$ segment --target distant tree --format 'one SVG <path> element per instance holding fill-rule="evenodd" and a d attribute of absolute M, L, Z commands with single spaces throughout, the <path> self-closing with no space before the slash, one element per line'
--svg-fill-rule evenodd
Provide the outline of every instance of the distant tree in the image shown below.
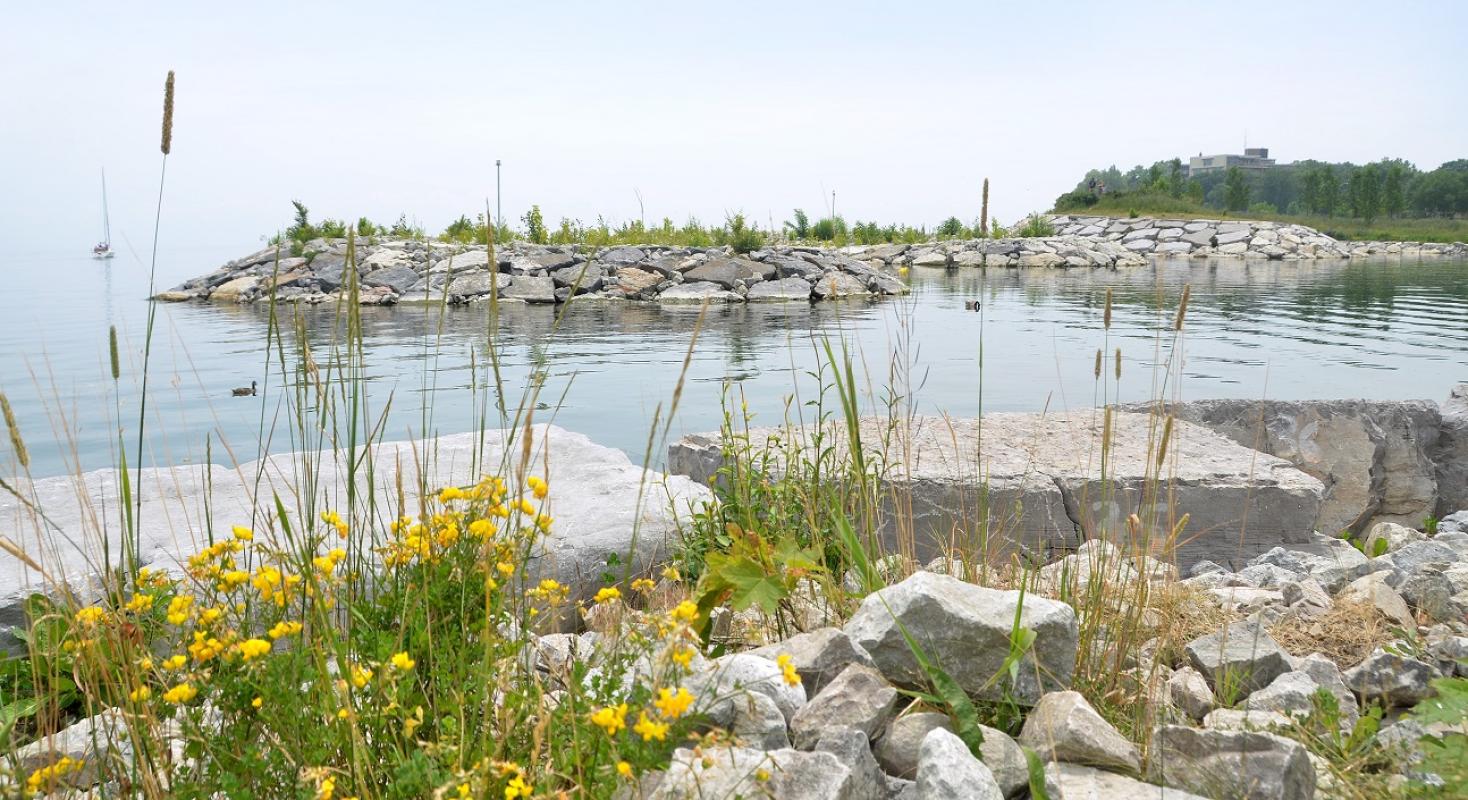
<path fill-rule="evenodd" d="M 1449 165 L 1462 162 L 1450 162 L 1435 170 L 1425 173 L 1415 182 L 1411 194 L 1411 205 L 1415 212 L 1426 216 L 1451 215 L 1457 213 L 1468 213 L 1468 169 L 1456 169 Z"/>
<path fill-rule="evenodd" d="M 359 218 L 356 227 L 356 236 L 365 238 L 377 235 L 379 231 L 379 227 L 370 221 L 367 217 L 364 216 Z"/>
<path fill-rule="evenodd" d="M 1195 178 L 1188 180 L 1185 193 L 1187 197 L 1197 203 L 1201 204 L 1204 202 L 1205 192 L 1202 182 Z"/>
<path fill-rule="evenodd" d="M 1402 161 L 1394 161 L 1386 166 L 1382 187 L 1382 210 L 1388 217 L 1399 217 L 1407 208 L 1406 187 L 1409 177 L 1408 167 Z"/>
<path fill-rule="evenodd" d="M 963 223 L 955 216 L 951 216 L 942 222 L 935 231 L 938 238 L 958 238 L 964 235 L 965 231 Z"/>
<path fill-rule="evenodd" d="M 1332 216 L 1338 208 L 1340 203 L 1340 182 L 1333 165 L 1326 164 L 1320 169 L 1319 198 L 1319 205 L 1315 213 L 1322 213 L 1328 216 Z"/>
<path fill-rule="evenodd" d="M 468 243 L 475 241 L 477 237 L 474 223 L 465 215 L 461 215 L 461 217 L 449 224 L 440 236 L 442 240 L 451 242 Z"/>
<path fill-rule="evenodd" d="M 537 204 L 533 206 L 522 218 L 526 225 L 527 236 L 530 242 L 538 244 L 544 244 L 548 242 L 548 232 L 545 226 L 544 218 Z"/>
<path fill-rule="evenodd" d="M 1168 194 L 1174 198 L 1181 198 L 1186 190 L 1186 181 L 1184 174 L 1182 162 L 1179 158 L 1174 158 L 1169 162 L 1168 183 Z"/>
<path fill-rule="evenodd" d="M 1353 216 L 1369 222 L 1375 219 L 1380 214 L 1382 181 L 1379 167 L 1375 164 L 1369 164 L 1353 172 L 1348 185 L 1351 209 Z"/>
<path fill-rule="evenodd" d="M 1226 208 L 1231 211 L 1243 211 L 1247 209 L 1249 204 L 1250 188 L 1246 178 L 1241 169 L 1237 167 L 1229 167 L 1226 171 L 1224 189 L 1224 198 Z"/>
<path fill-rule="evenodd" d="M 286 230 L 287 238 L 299 242 L 304 242 L 316 237 L 317 233 L 315 228 L 311 224 L 309 220 L 309 210 L 300 201 L 291 200 L 294 210 L 293 224 Z"/>

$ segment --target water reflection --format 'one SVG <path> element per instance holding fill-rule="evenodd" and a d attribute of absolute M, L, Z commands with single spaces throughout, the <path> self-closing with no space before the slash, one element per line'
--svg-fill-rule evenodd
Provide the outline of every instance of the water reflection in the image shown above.
<path fill-rule="evenodd" d="M 979 341 L 984 351 L 983 407 L 991 411 L 1090 406 L 1094 354 L 1102 345 L 1123 349 L 1122 399 L 1148 398 L 1168 349 L 1160 344 L 1185 284 L 1193 285 L 1182 359 L 1182 396 L 1442 398 L 1455 381 L 1468 379 L 1468 262 L 1311 263 L 1178 261 L 1127 271 L 911 270 L 912 296 L 897 300 L 819 304 L 750 304 L 709 308 L 694 350 L 673 435 L 718 427 L 722 388 L 733 381 L 759 421 L 778 421 L 795 386 L 809 400 L 821 336 L 842 336 L 861 359 L 875 390 L 886 381 L 894 356 L 912 376 L 911 401 L 918 411 L 969 415 L 979 410 Z M 531 382 L 541 382 L 544 415 L 642 459 L 655 409 L 668 406 L 700 319 L 698 307 L 594 301 L 566 308 L 501 305 L 496 338 L 508 403 L 516 403 Z M 279 386 L 278 365 L 266 356 L 269 313 L 264 306 L 169 305 L 160 307 L 152 383 L 156 458 L 173 462 L 202 459 L 206 434 L 229 443 L 240 460 L 256 457 L 254 443 L 274 427 L 271 448 L 286 449 L 279 395 L 231 399 L 227 389 L 256 379 Z M 104 320 L 117 318 L 129 350 L 122 389 L 132 393 L 145 309 L 132 285 L 115 299 L 109 270 L 96 294 L 72 292 L 64 300 L 80 313 L 0 321 L 6 342 L 20 343 L 40 332 L 46 352 L 15 346 L 0 353 L 5 388 L 34 441 L 31 448 L 38 475 L 62 471 L 68 446 L 47 446 L 44 430 L 60 417 L 41 400 L 63 407 L 65 433 L 86 468 L 108 466 L 113 430 Z M 491 321 L 487 305 L 447 309 L 406 306 L 361 309 L 365 376 L 374 413 L 390 406 L 387 437 L 471 429 L 482 411 Z M 324 369 L 345 331 L 345 315 L 332 306 L 293 308 L 313 355 Z M 299 360 L 294 318 L 286 318 L 286 365 Z M 63 302 L 52 282 L 31 287 L 37 303 Z M 1111 331 L 1102 332 L 1102 307 L 1109 288 L 1116 303 Z M 964 311 L 964 301 L 982 300 L 982 313 Z M 39 391 L 27 376 L 50 372 Z"/>

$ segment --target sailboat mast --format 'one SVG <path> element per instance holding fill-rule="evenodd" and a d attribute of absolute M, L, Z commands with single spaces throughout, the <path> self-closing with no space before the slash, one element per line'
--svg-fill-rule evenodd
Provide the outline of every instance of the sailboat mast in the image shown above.
<path fill-rule="evenodd" d="M 104 243 L 110 246 L 110 223 L 107 199 L 105 176 L 105 167 L 102 170 L 102 189 L 104 209 Z"/>

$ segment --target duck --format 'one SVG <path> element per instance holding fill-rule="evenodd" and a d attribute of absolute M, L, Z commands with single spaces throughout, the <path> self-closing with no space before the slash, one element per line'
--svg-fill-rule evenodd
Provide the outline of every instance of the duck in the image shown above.
<path fill-rule="evenodd" d="M 250 387 L 239 387 L 232 389 L 232 396 L 255 396 L 257 393 L 257 381 L 252 381 Z"/>
<path fill-rule="evenodd" d="M 981 307 L 981 301 L 975 300 L 964 301 L 964 309 L 967 311 L 979 311 Z"/>

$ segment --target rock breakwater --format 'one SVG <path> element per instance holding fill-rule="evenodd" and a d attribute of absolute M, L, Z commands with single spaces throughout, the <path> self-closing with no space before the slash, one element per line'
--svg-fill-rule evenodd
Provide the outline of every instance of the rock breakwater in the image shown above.
<path fill-rule="evenodd" d="M 476 303 L 497 297 L 503 301 L 554 304 L 576 297 L 589 300 L 649 300 L 667 303 L 712 301 L 717 302 L 806 301 L 898 295 L 908 292 L 906 284 L 890 272 L 831 250 L 812 247 L 777 246 L 742 255 L 728 249 L 654 246 L 597 248 L 538 245 L 516 242 L 497 249 L 493 269 L 485 246 L 402 239 L 371 242 L 356 247 L 360 302 L 369 305 L 415 302 Z M 307 244 L 304 256 L 290 256 L 272 247 L 231 262 L 156 296 L 165 301 L 207 300 L 248 303 L 271 298 L 289 302 L 320 302 L 339 296 L 349 279 L 345 240 L 317 240 Z"/>
<path fill-rule="evenodd" d="M 1468 243 L 1393 242 L 1381 241 L 1340 241 L 1308 226 L 1270 221 L 1096 217 L 1057 215 L 1048 218 L 1056 231 L 1062 235 L 1115 243 L 1133 253 L 1172 257 L 1229 257 L 1283 260 L 1338 259 L 1396 256 L 1409 258 L 1432 257 L 1468 257 Z"/>

